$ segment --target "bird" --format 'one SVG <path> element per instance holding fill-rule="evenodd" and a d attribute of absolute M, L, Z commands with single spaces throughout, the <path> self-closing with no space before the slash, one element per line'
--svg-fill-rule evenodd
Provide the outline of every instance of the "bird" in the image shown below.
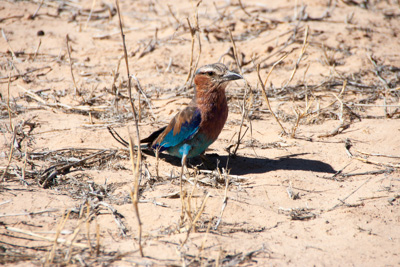
<path fill-rule="evenodd" d="M 228 116 L 228 108 L 225 90 L 229 82 L 235 80 L 244 79 L 241 75 L 228 69 L 223 63 L 215 63 L 202 66 L 194 73 L 194 95 L 190 103 L 173 117 L 169 124 L 151 133 L 148 137 L 141 140 L 140 142 L 145 144 L 140 148 L 150 148 L 154 150 L 158 153 L 164 151 L 173 156 L 181 158 L 182 162 L 182 168 L 186 163 L 186 159 L 198 156 L 202 156 L 207 148 L 215 141 L 216 141 L 224 126 Z M 117 142 L 118 140 L 110 130 Z"/>

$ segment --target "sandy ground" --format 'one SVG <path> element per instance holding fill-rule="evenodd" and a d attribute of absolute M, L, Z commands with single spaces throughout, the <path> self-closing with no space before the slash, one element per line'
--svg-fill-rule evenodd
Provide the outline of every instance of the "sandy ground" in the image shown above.
<path fill-rule="evenodd" d="M 233 70 L 243 73 L 245 80 L 232 82 L 227 90 L 230 112 L 227 123 L 219 138 L 207 151 L 209 160 L 220 167 L 220 173 L 208 171 L 197 158 L 191 160 L 189 171 L 184 177 L 184 209 L 180 197 L 180 160 L 161 154 L 159 161 L 152 155 L 144 155 L 139 189 L 139 209 L 142 226 L 142 245 L 144 257 L 140 256 L 138 222 L 130 194 L 134 180 L 128 151 L 113 139 L 106 127 L 111 126 L 127 140 L 130 131 L 136 138 L 135 125 L 128 99 L 127 74 L 116 6 L 112 1 L 45 1 L 0 1 L 0 65 L 1 114 L 0 121 L 0 264 L 26 266 L 56 263 L 82 265 L 227 265 L 364 266 L 400 266 L 400 36 L 400 6 L 398 1 L 201 1 L 120 1 L 130 72 L 141 84 L 140 94 L 136 80 L 132 78 L 132 92 L 139 115 L 140 136 L 144 137 L 167 123 L 175 113 L 189 102 L 194 92 L 190 84 L 190 64 L 199 66 L 220 61 Z M 257 74 L 257 64 L 264 83 L 274 63 L 287 55 L 273 70 L 265 85 L 272 109 L 286 131 L 285 135 L 267 105 Z M 229 31 L 231 32 L 237 53 L 237 64 Z M 239 132 L 242 137 L 235 153 Z"/>

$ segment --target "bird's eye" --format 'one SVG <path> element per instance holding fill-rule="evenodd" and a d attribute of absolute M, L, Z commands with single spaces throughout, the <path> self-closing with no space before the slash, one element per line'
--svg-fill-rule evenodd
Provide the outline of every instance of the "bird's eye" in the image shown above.
<path fill-rule="evenodd" d="M 205 73 L 209 76 L 213 76 L 214 74 L 214 72 L 210 71 L 209 71 Z"/>

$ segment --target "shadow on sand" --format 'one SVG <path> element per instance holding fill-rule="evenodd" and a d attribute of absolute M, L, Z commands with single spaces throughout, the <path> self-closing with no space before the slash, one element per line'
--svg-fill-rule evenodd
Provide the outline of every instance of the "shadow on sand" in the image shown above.
<path fill-rule="evenodd" d="M 228 156 L 220 156 L 216 154 L 206 154 L 207 157 L 212 164 L 214 164 L 219 161 L 219 167 L 225 167 L 228 159 L 229 159 L 229 163 L 228 168 L 231 168 L 230 174 L 239 175 L 266 173 L 270 171 L 281 170 L 291 170 L 308 171 L 326 173 L 336 173 L 332 166 L 321 161 L 301 158 L 301 156 L 307 155 L 309 153 L 303 153 L 301 154 L 295 154 L 282 157 L 275 159 L 271 159 L 259 157 L 255 157 L 237 156 L 233 158 Z M 181 166 L 181 159 L 165 154 L 160 154 L 160 158 L 162 158 L 173 165 L 177 166 Z M 201 165 L 201 160 L 197 157 L 189 160 L 191 165 Z"/>

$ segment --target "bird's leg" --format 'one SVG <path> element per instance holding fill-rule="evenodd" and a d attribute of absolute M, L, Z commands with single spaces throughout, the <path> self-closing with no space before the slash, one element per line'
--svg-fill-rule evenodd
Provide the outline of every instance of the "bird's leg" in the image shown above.
<path fill-rule="evenodd" d="M 181 224 L 183 224 L 184 216 L 184 202 L 183 189 L 183 185 L 182 181 L 184 170 L 185 172 L 185 167 L 187 168 L 186 164 L 187 158 L 187 154 L 183 154 L 181 163 L 182 165 L 180 177 L 180 191 L 181 209 L 181 214 L 180 218 L 181 220 Z"/>
<path fill-rule="evenodd" d="M 157 148 L 156 151 L 156 171 L 157 181 L 159 178 L 159 148 Z"/>

